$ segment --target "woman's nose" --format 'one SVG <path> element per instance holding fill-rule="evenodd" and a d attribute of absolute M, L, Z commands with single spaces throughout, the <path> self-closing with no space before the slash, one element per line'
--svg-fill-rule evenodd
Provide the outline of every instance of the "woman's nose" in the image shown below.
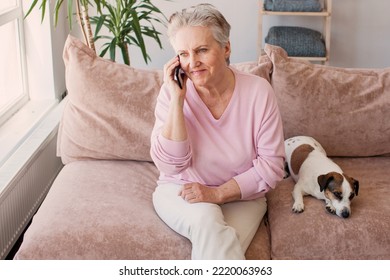
<path fill-rule="evenodd" d="M 189 57 L 189 64 L 190 68 L 194 68 L 198 66 L 200 63 L 199 59 L 197 54 L 191 54 Z"/>

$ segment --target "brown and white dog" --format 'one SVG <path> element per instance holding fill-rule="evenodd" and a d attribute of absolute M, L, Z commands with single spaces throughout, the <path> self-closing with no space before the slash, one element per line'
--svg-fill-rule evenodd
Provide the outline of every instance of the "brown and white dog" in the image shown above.
<path fill-rule="evenodd" d="M 359 186 L 359 182 L 343 173 L 342 169 L 338 165 L 328 158 L 326 153 L 321 144 L 311 137 L 305 136 L 298 136 L 285 140 L 286 159 L 290 174 L 296 183 L 292 194 L 294 201 L 292 211 L 296 213 L 300 213 L 304 211 L 303 195 L 309 195 L 326 201 L 326 209 L 331 213 L 343 218 L 348 218 L 351 214 L 350 204 L 353 197 L 358 195 Z"/>

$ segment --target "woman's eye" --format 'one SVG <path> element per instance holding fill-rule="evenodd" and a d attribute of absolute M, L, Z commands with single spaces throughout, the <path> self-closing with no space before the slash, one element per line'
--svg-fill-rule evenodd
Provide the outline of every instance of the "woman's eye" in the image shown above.
<path fill-rule="evenodd" d="M 207 52 L 207 49 L 205 48 L 200 49 L 198 51 L 199 53 L 203 53 Z"/>

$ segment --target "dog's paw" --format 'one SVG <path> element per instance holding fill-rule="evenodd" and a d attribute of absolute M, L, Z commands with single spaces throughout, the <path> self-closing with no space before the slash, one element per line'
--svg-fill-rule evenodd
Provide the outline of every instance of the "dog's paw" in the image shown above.
<path fill-rule="evenodd" d="M 336 210 L 333 206 L 327 205 L 326 204 L 326 209 L 329 213 L 334 214 L 336 214 Z"/>
<path fill-rule="evenodd" d="M 293 207 L 292 208 L 292 212 L 297 213 L 302 213 L 304 210 L 304 204 L 300 203 L 294 203 Z"/>

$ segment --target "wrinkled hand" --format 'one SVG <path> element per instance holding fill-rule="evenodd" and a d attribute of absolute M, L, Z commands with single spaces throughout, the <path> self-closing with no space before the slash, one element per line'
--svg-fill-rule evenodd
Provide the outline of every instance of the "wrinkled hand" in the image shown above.
<path fill-rule="evenodd" d="M 237 183 L 233 178 L 225 183 L 217 187 L 209 187 L 205 185 L 198 183 L 192 183 L 184 184 L 182 189 L 179 194 L 179 195 L 189 203 L 206 202 L 218 204 L 221 204 L 234 201 L 237 201 L 241 199 L 241 191 Z"/>
<path fill-rule="evenodd" d="M 188 184 L 184 184 L 182 189 L 180 193 L 179 194 L 183 199 L 190 203 L 206 202 L 218 204 L 221 203 L 219 192 L 218 188 L 214 187 L 209 187 L 205 185 L 198 183 L 186 183 Z"/>
<path fill-rule="evenodd" d="M 186 85 L 187 77 L 186 75 L 183 79 L 183 89 L 180 89 L 179 85 L 177 83 L 174 79 L 175 72 L 175 68 L 180 65 L 179 59 L 176 55 L 175 57 L 168 61 L 164 66 L 164 83 L 168 85 L 169 91 L 173 96 L 171 97 L 176 98 L 174 97 L 182 98 L 184 99 L 186 91 Z"/>

